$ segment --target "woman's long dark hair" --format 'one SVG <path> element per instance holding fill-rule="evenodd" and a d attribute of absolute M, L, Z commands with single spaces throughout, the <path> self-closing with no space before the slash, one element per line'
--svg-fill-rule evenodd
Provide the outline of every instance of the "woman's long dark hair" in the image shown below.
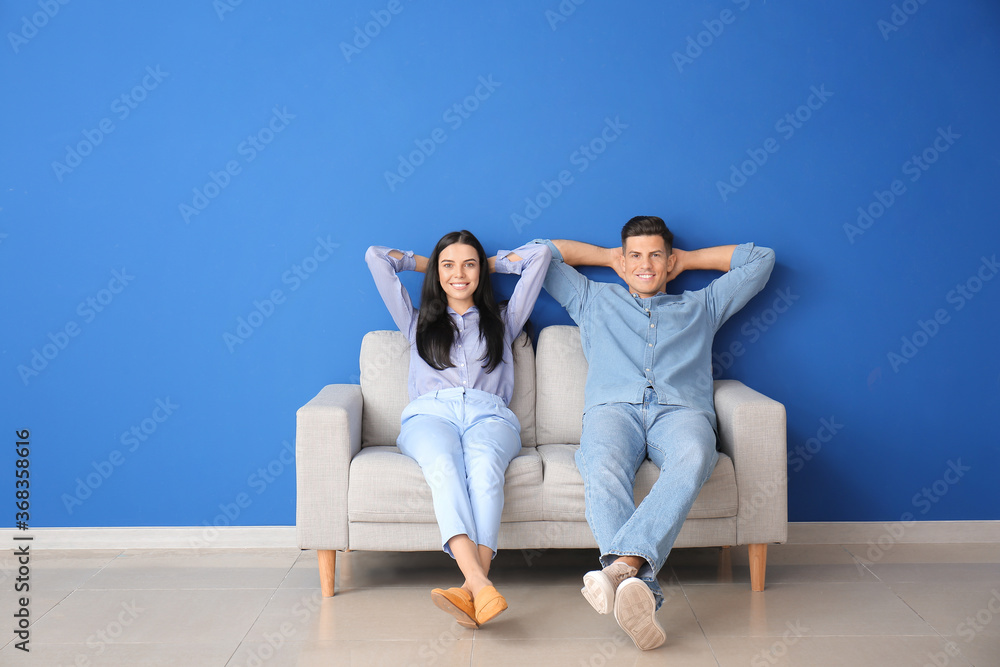
<path fill-rule="evenodd" d="M 427 364 L 439 371 L 454 366 L 451 360 L 451 349 L 458 332 L 454 323 L 447 313 L 448 299 L 440 283 L 438 265 L 440 253 L 449 246 L 457 243 L 472 246 L 478 254 L 480 268 L 479 281 L 473 296 L 473 302 L 478 311 L 479 317 L 480 338 L 485 342 L 485 353 L 481 359 L 487 372 L 492 372 L 502 361 L 504 350 L 504 324 L 493 292 L 489 274 L 488 258 L 478 239 L 470 231 L 462 230 L 447 234 L 439 240 L 428 260 L 422 291 L 416 333 L 417 351 Z"/>

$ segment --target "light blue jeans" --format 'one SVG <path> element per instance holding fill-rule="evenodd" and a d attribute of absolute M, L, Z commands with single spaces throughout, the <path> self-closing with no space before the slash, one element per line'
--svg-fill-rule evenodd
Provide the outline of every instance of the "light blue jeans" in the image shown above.
<path fill-rule="evenodd" d="M 420 466 L 431 489 L 435 516 L 439 526 L 444 551 L 455 557 L 446 543 L 454 536 L 465 534 L 476 544 L 489 547 L 495 554 L 504 499 L 503 488 L 508 463 L 520 452 L 520 426 L 517 418 L 498 396 L 480 390 L 457 387 L 427 393 L 413 400 L 403 411 L 401 431 L 396 443 L 402 453 L 414 459 Z"/>
<path fill-rule="evenodd" d="M 657 610 L 663 602 L 663 594 L 656 578 L 702 486 L 711 475 L 717 460 L 716 435 L 709 415 L 702 411 L 675 405 L 659 405 L 653 388 L 646 388 L 643 404 L 611 403 L 596 406 L 584 413 L 581 442 L 575 458 L 585 484 L 586 517 L 600 548 L 602 566 L 610 565 L 619 555 L 639 556 L 646 561 L 637 574 L 655 594 Z M 636 508 L 633 493 L 635 477 L 639 467 L 647 457 L 661 469 L 658 479 L 645 499 Z"/>

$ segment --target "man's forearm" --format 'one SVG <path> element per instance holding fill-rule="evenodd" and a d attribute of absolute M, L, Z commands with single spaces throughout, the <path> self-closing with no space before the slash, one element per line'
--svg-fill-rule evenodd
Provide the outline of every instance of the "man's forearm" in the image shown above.
<path fill-rule="evenodd" d="M 571 266 L 593 266 L 614 267 L 613 263 L 616 256 L 620 256 L 621 248 L 606 248 L 582 242 L 567 240 L 552 240 L 553 245 L 558 249 L 565 263 Z"/>
<path fill-rule="evenodd" d="M 737 245 L 725 245 L 690 251 L 675 251 L 678 255 L 678 260 L 681 264 L 682 270 L 715 270 L 725 272 L 730 271 L 732 256 Z"/>

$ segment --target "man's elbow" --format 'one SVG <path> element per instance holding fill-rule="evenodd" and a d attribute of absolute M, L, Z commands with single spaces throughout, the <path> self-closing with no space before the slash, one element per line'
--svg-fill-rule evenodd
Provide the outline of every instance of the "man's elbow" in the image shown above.
<path fill-rule="evenodd" d="M 757 255 L 757 260 L 768 267 L 773 267 L 775 263 L 775 253 L 773 249 L 762 246 L 755 246 L 755 252 Z"/>

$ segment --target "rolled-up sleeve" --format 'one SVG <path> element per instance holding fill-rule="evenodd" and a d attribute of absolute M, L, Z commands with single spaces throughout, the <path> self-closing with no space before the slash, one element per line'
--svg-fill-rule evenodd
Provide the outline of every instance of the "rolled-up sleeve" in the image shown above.
<path fill-rule="evenodd" d="M 377 288 L 389 312 L 400 331 L 407 335 L 415 317 L 415 310 L 408 294 L 397 275 L 401 271 L 415 269 L 416 261 L 412 251 L 401 251 L 405 256 L 398 259 L 387 254 L 393 249 L 383 246 L 370 246 L 366 252 L 365 259 L 371 272 Z"/>
<path fill-rule="evenodd" d="M 755 246 L 752 242 L 738 245 L 732 254 L 730 270 L 715 280 L 704 290 L 707 309 L 716 330 L 734 314 L 746 305 L 766 284 L 775 263 L 775 254 L 772 249 L 760 246 Z"/>
<path fill-rule="evenodd" d="M 501 250 L 497 254 L 495 269 L 497 273 L 520 275 L 520 277 L 508 302 L 505 314 L 506 321 L 512 338 L 520 332 L 531 313 L 542 287 L 551 259 L 551 249 L 544 244 L 528 243 L 512 251 Z M 509 260 L 509 254 L 515 254 L 521 258 L 517 261 Z"/>
<path fill-rule="evenodd" d="M 551 250 L 551 257 L 543 285 L 546 291 L 564 307 L 571 318 L 579 325 L 592 291 L 592 282 L 574 268 L 565 263 L 561 254 L 556 246 L 549 239 L 537 239 L 533 243 L 546 245 Z"/>

